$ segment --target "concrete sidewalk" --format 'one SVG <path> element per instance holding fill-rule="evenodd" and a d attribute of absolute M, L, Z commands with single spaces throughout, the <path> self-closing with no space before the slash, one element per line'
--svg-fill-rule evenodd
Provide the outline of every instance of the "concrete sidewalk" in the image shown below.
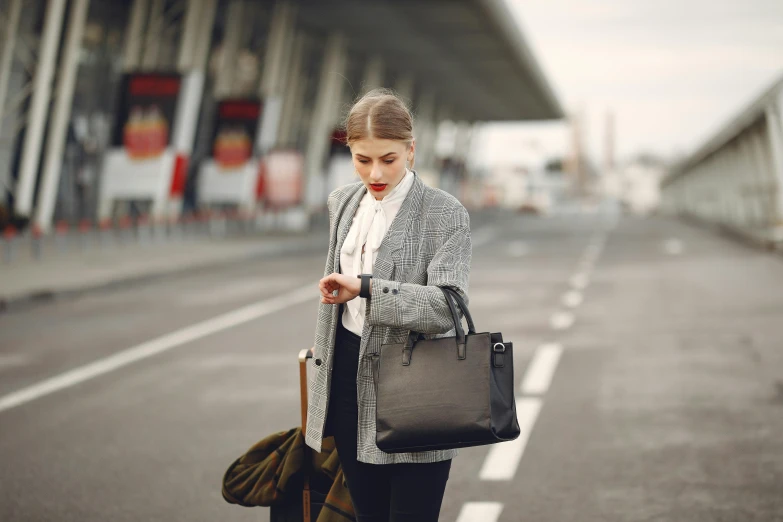
<path fill-rule="evenodd" d="M 194 225 L 194 229 L 187 233 L 168 234 L 160 241 L 149 228 L 122 232 L 112 231 L 108 240 L 98 231 L 82 234 L 76 233 L 66 238 L 67 249 L 57 242 L 63 238 L 51 237 L 44 238 L 39 257 L 33 255 L 32 240 L 29 236 L 17 238 L 11 259 L 0 259 L 0 312 L 26 307 L 36 303 L 75 296 L 86 292 L 110 288 L 221 265 L 246 261 L 272 255 L 310 252 L 315 255 L 324 255 L 328 244 L 328 223 L 321 219 L 313 223 L 313 229 L 304 233 L 270 229 L 249 231 L 232 224 L 234 228 L 222 229 L 215 233 L 209 233 L 209 225 Z M 471 227 L 478 239 L 486 225 L 508 219 L 513 213 L 496 209 L 471 210 Z"/>
<path fill-rule="evenodd" d="M 206 237 L 163 243 L 135 243 L 113 246 L 106 248 L 74 249 L 54 255 L 43 255 L 40 260 L 31 258 L 19 259 L 10 263 L 0 263 L 0 311 L 22 308 L 38 302 L 73 296 L 93 290 L 115 287 L 229 263 L 235 263 L 267 256 L 303 252 L 324 252 L 328 243 L 328 231 L 321 229 L 311 232 L 301 233 L 255 234 L 213 239 Z"/>

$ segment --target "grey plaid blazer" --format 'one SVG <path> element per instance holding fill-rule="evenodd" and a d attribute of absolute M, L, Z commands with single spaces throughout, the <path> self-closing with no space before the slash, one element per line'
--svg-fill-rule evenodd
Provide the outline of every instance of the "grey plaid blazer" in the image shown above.
<path fill-rule="evenodd" d="M 362 462 L 378 464 L 435 462 L 455 457 L 459 450 L 429 451 L 391 454 L 381 451 L 375 444 L 375 394 L 372 371 L 372 354 L 379 354 L 382 344 L 402 342 L 411 330 L 422 333 L 429 338 L 455 335 L 452 318 L 443 294 L 436 286 L 454 286 L 468 303 L 468 287 L 472 250 L 468 212 L 456 198 L 444 191 L 426 186 L 415 172 L 414 182 L 383 239 L 374 265 L 371 296 L 368 303 L 360 347 L 357 394 L 358 406 L 358 442 L 357 459 Z M 334 344 L 340 306 L 319 303 L 313 358 L 308 360 L 308 409 L 305 442 L 320 453 L 328 405 Z M 329 195 L 330 237 L 324 276 L 339 271 L 339 251 L 346 237 L 361 199 L 367 191 L 362 181 L 337 188 Z"/>

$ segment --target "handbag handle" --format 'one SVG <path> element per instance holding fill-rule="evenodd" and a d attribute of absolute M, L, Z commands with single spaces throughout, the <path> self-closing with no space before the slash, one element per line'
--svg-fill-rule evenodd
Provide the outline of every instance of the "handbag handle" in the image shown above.
<path fill-rule="evenodd" d="M 463 299 L 454 287 L 445 286 L 447 287 L 440 287 L 449 292 L 456 302 L 459 307 L 462 311 L 468 325 L 468 330 L 471 335 L 476 333 L 474 322 L 466 304 Z M 457 314 L 457 320 L 459 317 Z M 460 322 L 458 319 L 456 322 Z"/>
<path fill-rule="evenodd" d="M 457 356 L 458 360 L 465 360 L 467 356 L 467 350 L 466 345 L 467 341 L 467 337 L 462 329 L 461 320 L 458 313 L 457 307 L 453 301 L 453 294 L 445 288 L 441 287 L 443 294 L 451 312 L 455 327 L 456 334 L 455 339 L 457 350 Z"/>
<path fill-rule="evenodd" d="M 443 294 L 452 316 L 452 320 L 455 326 L 456 335 L 455 339 L 457 344 L 458 359 L 462 360 L 466 359 L 466 346 L 467 336 L 462 327 L 461 320 L 458 313 L 457 306 L 462 310 L 467 322 L 469 334 L 476 334 L 475 326 L 467 306 L 462 298 L 454 288 L 446 286 L 440 288 Z M 410 363 L 413 347 L 417 341 L 423 339 L 423 335 L 414 331 L 410 331 L 403 350 L 403 366 Z"/>

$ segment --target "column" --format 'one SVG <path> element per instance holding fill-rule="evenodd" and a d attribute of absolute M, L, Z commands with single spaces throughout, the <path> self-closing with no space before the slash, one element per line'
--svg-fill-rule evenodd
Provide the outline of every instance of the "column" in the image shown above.
<path fill-rule="evenodd" d="M 31 216 L 35 183 L 40 160 L 40 154 L 51 91 L 51 85 L 58 45 L 62 28 L 62 21 L 66 0 L 50 0 L 48 4 L 41 42 L 39 59 L 35 74 L 26 135 L 24 141 L 18 180 L 15 195 L 15 211 L 19 216 Z"/>
<path fill-rule="evenodd" d="M 239 50 L 242 33 L 241 29 L 244 21 L 244 0 L 234 0 L 229 4 L 224 30 L 224 38 L 221 46 L 220 57 L 220 62 L 215 89 L 215 95 L 217 99 L 224 98 L 231 95 L 233 87 L 233 81 L 236 64 L 237 55 Z"/>
<path fill-rule="evenodd" d="M 383 83 L 383 62 L 380 56 L 374 54 L 366 63 L 361 87 L 362 89 L 362 94 L 376 88 L 382 87 Z"/>
<path fill-rule="evenodd" d="M 155 69 L 158 65 L 158 59 L 159 55 L 163 29 L 165 20 L 164 15 L 164 0 L 153 0 L 148 12 L 149 16 L 145 34 L 144 51 L 141 60 L 141 64 L 144 69 L 150 70 Z"/>
<path fill-rule="evenodd" d="M 286 93 L 283 103 L 278 130 L 277 143 L 286 146 L 293 144 L 299 128 L 298 121 L 298 116 L 302 103 L 302 97 L 306 83 L 302 69 L 305 52 L 305 43 L 306 37 L 303 32 L 298 32 L 294 38 L 291 54 L 291 60 L 289 65 L 288 76 L 286 80 Z"/>
<path fill-rule="evenodd" d="M 177 59 L 178 66 L 183 75 L 181 89 L 175 119 L 173 123 L 171 143 L 175 156 L 174 169 L 170 186 L 165 187 L 166 193 L 157 197 L 153 207 L 153 215 L 158 218 L 167 215 L 176 215 L 181 212 L 183 195 L 197 126 L 200 106 L 202 101 L 206 67 L 216 9 L 217 0 L 188 0 L 186 16 Z"/>
<path fill-rule="evenodd" d="M 126 33 L 124 51 L 124 70 L 132 70 L 138 68 L 140 64 L 144 29 L 149 7 L 149 0 L 134 0 L 128 25 L 126 29 Z"/>
<path fill-rule="evenodd" d="M 13 59 L 17 31 L 21 10 L 21 0 L 12 0 L 10 7 L 6 24 L 5 37 L 3 44 L 3 48 L 2 57 L 0 63 L 0 123 L 3 118 L 3 111 L 5 104 Z"/>
<path fill-rule="evenodd" d="M 68 124 L 71 112 L 78 64 L 78 57 L 89 4 L 89 0 L 74 0 L 72 4 L 67 37 L 65 43 L 64 55 L 61 61 L 58 77 L 57 96 L 54 106 L 45 155 L 39 199 L 36 211 L 35 220 L 43 232 L 49 232 L 58 189 Z"/>
<path fill-rule="evenodd" d="M 402 73 L 397 78 L 393 87 L 397 94 L 401 97 L 408 103 L 412 103 L 414 91 L 414 76 L 410 73 Z"/>
<path fill-rule="evenodd" d="M 783 116 L 781 116 L 781 109 L 783 106 L 783 89 L 776 103 L 772 103 L 767 107 L 765 115 L 767 123 L 767 129 L 771 154 L 772 176 L 774 180 L 774 208 L 773 221 L 771 224 L 774 228 L 773 232 L 776 236 L 776 240 L 783 241 Z"/>
<path fill-rule="evenodd" d="M 285 98 L 289 98 L 291 93 L 286 84 L 289 78 L 291 69 L 296 69 L 296 65 L 291 60 L 293 52 L 295 11 L 290 2 L 286 1 L 278 1 L 275 6 L 272 17 L 264 62 L 264 68 L 260 88 L 260 96 L 264 103 L 262 115 L 257 134 L 257 149 L 263 153 L 274 147 L 278 141 L 279 130 Z M 284 66 L 288 63 L 289 70 Z"/>
<path fill-rule="evenodd" d="M 426 169 L 431 168 L 435 145 L 436 132 L 435 123 L 435 96 L 433 90 L 428 90 L 423 92 L 419 100 L 416 112 L 414 129 L 416 141 L 415 166 L 418 169 Z"/>
<path fill-rule="evenodd" d="M 183 34 L 181 38 L 177 61 L 177 70 L 184 71 L 193 67 L 195 49 L 197 40 L 206 36 L 198 33 L 201 15 L 204 6 L 202 2 L 198 2 L 194 0 L 188 0 L 183 27 Z"/>
<path fill-rule="evenodd" d="M 201 6 L 201 11 L 196 30 L 199 36 L 195 41 L 192 59 L 191 68 L 202 71 L 206 71 L 212 40 L 213 27 L 217 5 L 217 0 L 190 0 L 192 5 L 193 1 Z"/>
<path fill-rule="evenodd" d="M 322 194 L 324 179 L 324 162 L 328 147 L 331 131 L 336 121 L 343 80 L 342 76 L 345 72 L 347 61 L 345 39 L 340 33 L 331 33 L 328 38 L 325 47 L 315 104 L 312 115 L 305 160 L 305 187 L 304 196 L 305 208 L 309 214 L 316 208 L 325 204 L 326 195 Z"/>

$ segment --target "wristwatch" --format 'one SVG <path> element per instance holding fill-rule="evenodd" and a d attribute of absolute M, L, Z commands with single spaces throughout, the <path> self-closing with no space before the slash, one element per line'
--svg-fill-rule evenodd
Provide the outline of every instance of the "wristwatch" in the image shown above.
<path fill-rule="evenodd" d="M 360 288 L 359 297 L 364 298 L 370 298 L 370 279 L 372 278 L 372 274 L 360 274 L 356 277 L 361 279 L 361 284 Z"/>

